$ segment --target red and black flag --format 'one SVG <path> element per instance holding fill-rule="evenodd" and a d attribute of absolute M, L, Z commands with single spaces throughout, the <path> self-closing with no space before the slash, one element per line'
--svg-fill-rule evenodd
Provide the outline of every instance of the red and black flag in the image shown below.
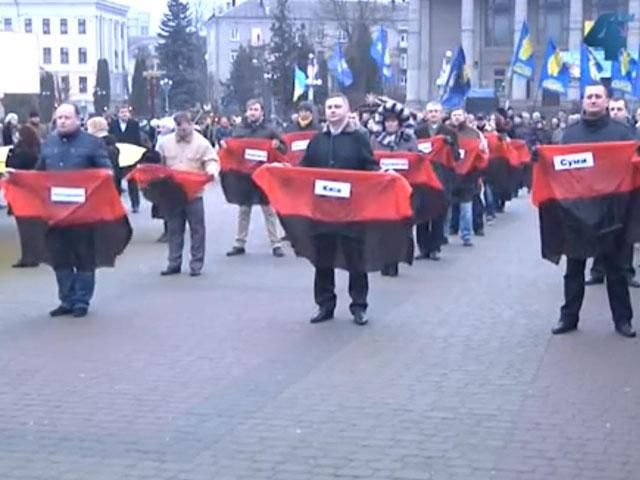
<path fill-rule="evenodd" d="M 311 139 L 319 133 L 318 131 L 302 131 L 300 132 L 294 132 L 282 135 L 282 138 L 287 148 L 286 160 L 293 166 L 298 166 L 300 163 L 306 151 L 306 149 Z"/>
<path fill-rule="evenodd" d="M 412 200 L 414 219 L 417 223 L 427 222 L 441 215 L 447 209 L 447 201 L 443 187 L 431 164 L 422 153 L 396 151 L 392 152 L 384 151 L 375 151 L 374 155 L 382 170 L 392 170 L 403 176 L 409 183 L 413 189 Z"/>
<path fill-rule="evenodd" d="M 109 267 L 114 265 L 116 257 L 124 251 L 132 236 L 132 230 L 110 172 L 102 169 L 87 169 L 74 171 L 16 171 L 3 181 L 5 195 L 14 215 L 24 224 L 24 229 L 21 233 L 30 236 L 29 247 L 34 249 L 30 252 L 23 252 L 24 256 L 38 262 L 51 263 L 48 246 L 49 230 L 64 227 L 90 227 L 93 232 L 93 239 L 96 267 Z"/>
<path fill-rule="evenodd" d="M 254 179 L 267 195 L 277 213 L 297 255 L 306 258 L 315 266 L 321 268 L 339 268 L 351 271 L 380 271 L 385 265 L 410 261 L 409 254 L 414 246 L 411 236 L 412 222 L 411 187 L 403 177 L 394 173 L 290 167 L 265 166 L 254 173 Z M 352 259 L 353 249 L 346 246 L 355 244 L 361 258 Z M 328 258 L 327 252 L 335 249 L 337 254 Z M 329 242 L 333 248 L 324 248 Z"/>
<path fill-rule="evenodd" d="M 531 155 L 528 146 L 524 140 L 518 139 L 511 140 L 512 154 L 510 157 L 510 162 L 513 166 L 517 168 L 529 163 L 531 159 Z"/>
<path fill-rule="evenodd" d="M 446 142 L 445 136 L 440 135 L 425 139 L 418 140 L 418 149 L 432 165 L 435 172 L 442 185 L 445 192 L 447 202 L 451 201 L 451 197 L 455 184 L 455 174 L 454 170 L 455 160 L 453 147 Z"/>
<path fill-rule="evenodd" d="M 458 139 L 459 153 L 459 160 L 455 163 L 454 170 L 456 178 L 456 190 L 469 192 L 474 191 L 477 186 L 480 175 L 488 166 L 488 153 L 482 148 L 482 144 L 480 138 L 471 138 L 463 137 Z"/>
<path fill-rule="evenodd" d="M 490 132 L 485 134 L 487 141 L 489 152 L 489 164 L 486 173 L 486 178 L 491 185 L 496 195 L 500 198 L 509 199 L 516 187 L 521 177 L 520 172 L 520 165 L 518 162 L 518 154 L 513 147 L 510 139 L 495 132 Z"/>
<path fill-rule="evenodd" d="M 586 258 L 595 256 L 611 248 L 623 234 L 629 243 L 640 242 L 640 178 L 637 165 L 633 160 L 637 142 L 605 142 L 554 146 L 546 145 L 537 147 L 539 159 L 534 168 L 532 200 L 539 210 L 542 257 L 558 264 L 562 255 L 572 258 Z"/>
<path fill-rule="evenodd" d="M 272 139 L 248 138 L 230 138 L 225 140 L 225 147 L 219 151 L 220 163 L 220 179 L 227 202 L 238 205 L 252 205 L 257 204 L 265 205 L 270 202 L 253 180 L 251 176 L 258 168 L 267 163 L 280 162 L 286 162 L 286 158 L 272 146 Z"/>
<path fill-rule="evenodd" d="M 139 184 L 145 198 L 157 206 L 161 215 L 166 216 L 180 210 L 201 193 L 207 183 L 213 180 L 212 176 L 202 172 L 195 172 L 172 169 L 163 165 L 151 164 L 140 164 L 126 178 L 134 180 Z"/>

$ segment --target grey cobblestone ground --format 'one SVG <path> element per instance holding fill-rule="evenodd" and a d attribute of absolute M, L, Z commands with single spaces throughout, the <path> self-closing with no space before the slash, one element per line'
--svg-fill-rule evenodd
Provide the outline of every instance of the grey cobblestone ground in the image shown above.
<path fill-rule="evenodd" d="M 135 216 L 136 238 L 116 270 L 99 272 L 98 292 L 91 317 L 81 320 L 51 320 L 45 314 L 55 303 L 53 277 L 46 268 L 20 273 L 7 268 L 15 256 L 12 220 L 0 219 L 0 479 L 7 480 L 273 480 L 386 479 L 445 480 L 640 479 L 640 462 L 635 455 L 640 438 L 640 380 L 636 374 L 638 343 L 614 336 L 603 287 L 590 288 L 579 333 L 552 339 L 548 331 L 556 318 L 561 292 L 561 270 L 539 259 L 536 216 L 527 199 L 518 199 L 473 249 L 462 249 L 457 241 L 446 249 L 442 263 L 420 262 L 412 268 L 402 267 L 398 280 L 371 276 L 371 324 L 361 329 L 349 322 L 344 276 L 340 275 L 338 319 L 312 327 L 306 320 L 312 310 L 310 266 L 290 256 L 281 260 L 270 257 L 259 211 L 255 213 L 249 256 L 229 259 L 223 255 L 233 240 L 235 209 L 222 204 L 218 191 L 208 193 L 208 263 L 203 278 L 162 278 L 157 274 L 164 265 L 165 247 L 152 242 L 160 230 L 145 212 Z"/>

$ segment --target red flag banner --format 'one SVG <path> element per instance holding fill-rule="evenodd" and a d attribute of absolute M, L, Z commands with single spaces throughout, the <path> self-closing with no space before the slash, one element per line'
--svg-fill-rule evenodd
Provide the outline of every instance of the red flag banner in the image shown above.
<path fill-rule="evenodd" d="M 135 180 L 140 186 L 145 197 L 159 208 L 161 215 L 170 215 L 184 207 L 188 203 L 201 194 L 206 184 L 213 180 L 212 176 L 205 173 L 177 170 L 162 165 L 152 164 L 140 164 L 127 177 L 127 179 Z"/>
<path fill-rule="evenodd" d="M 103 169 L 89 169 L 73 171 L 16 171 L 3 181 L 5 195 L 14 215 L 27 223 L 29 232 L 24 233 L 37 240 L 30 242 L 34 251 L 25 253 L 25 257 L 50 264 L 47 246 L 47 234 L 50 228 L 67 227 L 91 228 L 93 232 L 97 267 L 113 266 L 116 257 L 124 251 L 132 235 L 132 230 L 121 201 L 115 187 L 111 173 Z"/>
<path fill-rule="evenodd" d="M 226 200 L 230 203 L 240 205 L 268 204 L 268 200 L 252 179 L 251 175 L 260 167 L 268 163 L 279 162 L 286 162 L 286 158 L 273 147 L 271 139 L 249 138 L 229 138 L 224 141 L 225 147 L 219 151 L 220 165 L 221 169 L 220 174 L 221 183 Z"/>
<path fill-rule="evenodd" d="M 447 167 L 452 167 L 455 162 L 451 146 L 446 143 L 444 136 L 440 135 L 425 139 L 420 139 L 417 144 L 419 153 L 420 151 L 425 157 L 429 161 L 441 164 Z"/>
<path fill-rule="evenodd" d="M 531 155 L 528 146 L 524 140 L 516 139 L 511 140 L 511 144 L 514 154 L 510 158 L 513 166 L 518 167 L 530 163 L 531 159 Z"/>
<path fill-rule="evenodd" d="M 411 187 L 403 177 L 392 173 L 272 166 L 267 165 L 255 172 L 253 178 L 266 194 L 277 213 L 297 255 L 309 259 L 316 267 L 333 267 L 348 270 L 377 271 L 389 264 L 408 261 L 412 247 L 411 231 L 412 225 Z M 355 262 L 341 247 L 341 238 L 361 244 L 362 257 Z M 328 236 L 336 241 L 337 255 L 329 259 L 319 246 L 325 242 Z"/>
<path fill-rule="evenodd" d="M 458 175 L 466 175 L 473 171 L 480 171 L 486 169 L 489 161 L 487 152 L 482 149 L 480 139 L 472 138 L 459 138 L 458 140 L 460 160 L 455 165 L 455 170 Z"/>
<path fill-rule="evenodd" d="M 401 152 L 375 151 L 374 156 L 383 170 L 392 170 L 403 176 L 409 183 L 413 189 L 412 200 L 414 219 L 417 223 L 426 222 L 435 218 L 442 214 L 447 209 L 447 202 L 443 186 L 436 174 L 432 165 L 423 154 L 415 152 Z"/>
<path fill-rule="evenodd" d="M 306 149 L 311 139 L 319 133 L 318 131 L 304 131 L 300 132 L 296 132 L 285 134 L 282 137 L 287 147 L 287 151 L 286 158 L 289 163 L 294 166 L 298 166 L 300 163 L 306 151 Z"/>
<path fill-rule="evenodd" d="M 489 162 L 486 174 L 487 179 L 492 186 L 495 194 L 504 199 L 510 199 L 521 177 L 520 170 L 519 153 L 512 147 L 512 141 L 508 138 L 504 138 L 496 132 L 490 132 L 485 134 L 487 141 L 489 152 Z"/>
<path fill-rule="evenodd" d="M 614 246 L 616 238 L 623 233 L 629 243 L 640 242 L 640 176 L 634 159 L 637 142 L 607 142 L 599 143 L 561 145 L 542 145 L 537 148 L 539 160 L 534 167 L 532 201 L 539 209 L 542 256 L 556 264 L 563 254 L 571 258 L 586 258 L 595 256 Z"/>

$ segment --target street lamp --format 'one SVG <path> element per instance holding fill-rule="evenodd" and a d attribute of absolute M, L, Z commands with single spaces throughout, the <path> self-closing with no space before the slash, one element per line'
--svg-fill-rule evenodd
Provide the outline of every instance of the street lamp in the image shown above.
<path fill-rule="evenodd" d="M 173 83 L 171 79 L 167 78 L 163 78 L 160 82 L 160 86 L 163 92 L 165 101 L 165 113 L 168 114 L 169 112 L 169 93 Z"/>

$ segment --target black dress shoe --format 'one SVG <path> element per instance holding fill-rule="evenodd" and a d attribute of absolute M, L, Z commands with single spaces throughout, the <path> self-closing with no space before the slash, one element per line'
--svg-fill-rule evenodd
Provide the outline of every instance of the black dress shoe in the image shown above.
<path fill-rule="evenodd" d="M 246 252 L 244 247 L 234 246 L 231 250 L 226 253 L 226 256 L 230 257 L 235 256 L 244 255 Z"/>
<path fill-rule="evenodd" d="M 58 317 L 63 316 L 70 315 L 73 313 L 73 309 L 70 307 L 63 305 L 61 305 L 56 308 L 55 309 L 50 311 L 49 314 L 52 317 Z"/>
<path fill-rule="evenodd" d="M 551 330 L 552 334 L 557 335 L 564 334 L 572 331 L 577 330 L 577 323 L 565 320 L 560 320 L 555 327 Z"/>
<path fill-rule="evenodd" d="M 181 273 L 181 268 L 179 267 L 167 267 L 165 270 L 161 271 L 161 276 L 167 276 L 176 275 Z"/>
<path fill-rule="evenodd" d="M 482 237 L 486 236 L 485 235 L 484 230 L 477 230 L 479 231 L 475 232 L 475 236 Z"/>
<path fill-rule="evenodd" d="M 80 318 L 85 317 L 88 313 L 88 307 L 84 306 L 77 306 L 73 308 L 72 316 L 76 318 Z"/>
<path fill-rule="evenodd" d="M 632 288 L 640 288 L 640 282 L 639 282 L 634 278 L 629 278 L 628 281 L 628 286 Z"/>
<path fill-rule="evenodd" d="M 285 256 L 285 254 L 282 248 L 282 247 L 273 247 L 272 252 L 273 256 L 277 258 L 281 258 Z"/>
<path fill-rule="evenodd" d="M 434 261 L 440 261 L 441 259 L 439 252 L 433 251 L 435 252 L 431 252 L 428 256 L 428 259 Z"/>
<path fill-rule="evenodd" d="M 314 324 L 324 322 L 330 320 L 334 318 L 334 314 L 333 310 L 323 309 L 319 309 L 317 313 L 310 319 L 310 323 Z"/>
<path fill-rule="evenodd" d="M 358 325 L 362 326 L 367 324 L 368 323 L 368 319 L 366 315 L 366 312 L 362 311 L 357 311 L 353 313 L 353 321 Z"/>
<path fill-rule="evenodd" d="M 421 253 L 416 256 L 415 255 L 415 260 L 421 260 L 428 259 L 430 254 L 426 253 Z"/>
<path fill-rule="evenodd" d="M 624 323 L 620 323 L 615 325 L 615 331 L 620 335 L 626 338 L 635 338 L 636 336 L 636 332 L 633 328 L 630 322 L 626 322 Z"/>
<path fill-rule="evenodd" d="M 193 270 L 188 274 L 192 277 L 198 277 L 202 275 L 201 271 L 197 271 Z"/>
<path fill-rule="evenodd" d="M 590 286 L 594 285 L 603 284 L 604 282 L 604 278 L 602 277 L 596 277 L 592 276 L 585 281 L 585 285 Z"/>

